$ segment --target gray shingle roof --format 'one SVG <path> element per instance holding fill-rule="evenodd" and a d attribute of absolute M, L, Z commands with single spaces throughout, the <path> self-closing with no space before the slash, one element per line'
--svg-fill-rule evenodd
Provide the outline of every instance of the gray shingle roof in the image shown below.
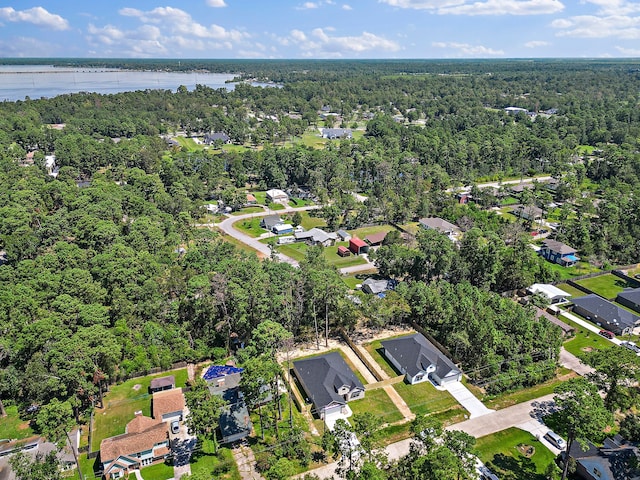
<path fill-rule="evenodd" d="M 295 373 L 318 412 L 328 405 L 334 402 L 342 404 L 346 403 L 344 398 L 336 392 L 339 388 L 346 385 L 351 390 L 357 388 L 364 389 L 363 385 L 338 352 L 330 352 L 323 355 L 292 362 Z"/>
<path fill-rule="evenodd" d="M 631 289 L 618 293 L 618 297 L 629 301 L 636 304 L 640 304 L 640 288 L 634 288 L 636 289 Z"/>
<path fill-rule="evenodd" d="M 412 377 L 425 370 L 430 365 L 436 365 L 435 373 L 440 379 L 460 372 L 455 365 L 430 342 L 422 335 L 417 333 L 412 335 L 389 340 L 381 342 L 384 349 L 387 350 L 406 371 Z"/>
<path fill-rule="evenodd" d="M 575 253 L 576 249 L 556 240 L 547 240 L 542 244 L 546 247 L 551 251 L 557 252 L 562 255 L 566 255 Z"/>
<path fill-rule="evenodd" d="M 629 327 L 633 328 L 640 318 L 627 310 L 612 303 L 595 294 L 591 294 L 573 300 L 574 305 L 578 306 L 592 314 L 590 320 L 600 322 L 605 328 L 607 323 L 611 324 L 616 323 L 623 329 Z"/>

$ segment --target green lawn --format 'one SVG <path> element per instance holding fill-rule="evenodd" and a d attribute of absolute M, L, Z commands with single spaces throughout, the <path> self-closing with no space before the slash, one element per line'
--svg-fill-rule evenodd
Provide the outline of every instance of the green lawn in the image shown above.
<path fill-rule="evenodd" d="M 555 455 L 552 453 L 529 433 L 514 427 L 494 434 L 479 438 L 476 444 L 480 459 L 502 480 L 518 480 L 522 479 L 533 480 L 545 480 L 545 472 L 549 464 L 554 461 Z M 526 455 L 517 449 L 519 445 L 527 447 L 533 447 L 533 453 Z"/>
<path fill-rule="evenodd" d="M 481 399 L 489 409 L 500 409 L 528 401 L 553 393 L 556 386 L 563 382 L 570 377 L 576 376 L 572 371 L 561 367 L 554 378 L 542 383 L 531 387 L 520 389 L 514 392 L 505 393 L 491 398 Z"/>
<path fill-rule="evenodd" d="M 396 229 L 389 224 L 384 224 L 370 227 L 364 227 L 348 231 L 353 235 L 351 236 L 356 236 L 362 239 L 369 235 L 381 232 L 389 232 Z"/>
<path fill-rule="evenodd" d="M 354 290 L 358 284 L 360 284 L 364 281 L 355 275 L 349 275 L 343 277 L 343 282 L 349 287 L 347 288 Z"/>
<path fill-rule="evenodd" d="M 174 478 L 174 471 L 173 466 L 162 463 L 156 464 L 145 467 L 140 470 L 141 476 L 146 480 L 166 480 Z"/>
<path fill-rule="evenodd" d="M 517 204 L 521 203 L 520 202 L 518 198 L 511 196 L 507 196 L 509 197 L 505 197 L 501 202 L 501 205 L 504 206 L 509 206 Z"/>
<path fill-rule="evenodd" d="M 410 233 L 414 235 L 416 235 L 419 230 L 420 230 L 420 226 L 419 222 L 411 222 L 404 224 L 400 225 L 403 229 Z"/>
<path fill-rule="evenodd" d="M 284 245 L 280 245 L 277 247 L 277 251 L 292 258 L 295 260 L 300 261 L 304 260 L 306 256 L 306 252 L 309 248 L 307 244 L 303 242 L 296 242 L 296 243 Z"/>
<path fill-rule="evenodd" d="M 561 314 L 559 317 L 562 321 L 572 326 L 577 330 L 574 337 L 564 342 L 563 347 L 569 352 L 576 356 L 580 356 L 585 353 L 594 349 L 603 349 L 612 347 L 612 343 L 596 333 L 591 331 L 576 323 Z"/>
<path fill-rule="evenodd" d="M 566 283 L 561 283 L 556 285 L 559 288 L 564 291 L 568 293 L 573 297 L 571 298 L 578 298 L 587 295 L 587 294 L 570 285 Z"/>
<path fill-rule="evenodd" d="M 237 216 L 254 213 L 262 213 L 265 211 L 263 207 L 257 206 L 250 206 L 248 207 L 244 207 L 239 210 L 232 213 L 233 216 Z"/>
<path fill-rule="evenodd" d="M 233 228 L 234 228 L 250 236 L 255 238 L 267 232 L 264 228 L 260 227 L 261 217 L 257 217 L 238 221 L 233 224 Z"/>
<path fill-rule="evenodd" d="M 258 253 L 257 251 L 246 244 L 232 237 L 221 232 L 220 237 L 223 241 L 233 244 L 237 248 L 248 253 L 254 253 L 254 254 Z"/>
<path fill-rule="evenodd" d="M 366 260 L 360 256 L 352 255 L 346 257 L 342 257 L 337 254 L 337 246 L 343 245 L 347 246 L 348 242 L 337 242 L 335 246 L 327 247 L 323 248 L 323 254 L 326 260 L 330 265 L 334 265 L 338 268 L 342 268 L 357 265 L 366 264 Z M 277 247 L 278 251 L 298 261 L 303 261 L 310 246 L 303 242 L 297 242 L 292 244 L 282 245 Z"/>
<path fill-rule="evenodd" d="M 113 386 L 104 398 L 105 409 L 95 409 L 94 418 L 94 426 L 92 444 L 92 451 L 98 451 L 102 439 L 124 433 L 126 424 L 133 419 L 136 411 L 141 410 L 145 416 L 151 416 L 151 397 L 148 392 L 151 379 L 168 375 L 174 375 L 177 387 L 184 387 L 187 379 L 187 368 L 179 370 L 157 374 L 139 378 L 131 379 L 121 384 Z"/>
<path fill-rule="evenodd" d="M 293 208 L 303 207 L 306 206 L 314 205 L 314 203 L 312 200 L 306 199 L 295 198 L 291 198 L 289 202 L 289 206 Z"/>
<path fill-rule="evenodd" d="M 223 480 L 240 480 L 240 475 L 231 450 L 224 448 L 220 448 L 217 455 L 201 452 L 197 452 L 192 456 L 191 465 L 191 471 L 194 476 L 200 475 Z M 147 480 L 146 474 L 144 477 Z"/>
<path fill-rule="evenodd" d="M 466 412 L 457 402 L 449 392 L 437 390 L 430 382 L 424 382 L 413 385 L 402 383 L 394 384 L 393 386 L 407 404 L 411 411 L 417 415 L 433 414 L 437 414 L 454 410 L 460 410 L 454 414 Z"/>
<path fill-rule="evenodd" d="M 555 263 L 547 262 L 552 271 L 556 272 L 558 275 L 560 280 L 570 279 L 574 277 L 594 273 L 600 270 L 587 262 L 582 261 L 577 263 L 574 267 L 564 267 Z"/>
<path fill-rule="evenodd" d="M 5 406 L 7 417 L 1 418 L 0 439 L 18 439 L 27 438 L 33 436 L 34 432 L 31 428 L 28 420 L 21 419 L 19 415 L 18 406 Z"/>
<path fill-rule="evenodd" d="M 182 148 L 191 151 L 200 151 L 204 149 L 205 145 L 201 144 L 197 144 L 192 138 L 178 136 L 174 138 L 179 144 Z"/>
<path fill-rule="evenodd" d="M 637 282 L 633 281 L 627 281 L 612 274 L 606 274 L 595 277 L 581 280 L 575 282 L 589 289 L 595 293 L 607 299 L 612 299 L 616 297 L 618 293 L 622 291 L 626 288 L 635 287 L 639 286 Z"/>
<path fill-rule="evenodd" d="M 314 228 L 326 227 L 326 222 L 324 218 L 310 216 L 308 212 L 304 211 L 300 212 L 302 219 L 301 226 L 307 230 Z"/>
<path fill-rule="evenodd" d="M 381 418 L 383 423 L 393 423 L 403 419 L 403 416 L 386 392 L 383 388 L 378 388 L 373 390 L 367 390 L 365 394 L 365 398 L 349 402 L 349 406 L 354 414 L 370 414 Z"/>
<path fill-rule="evenodd" d="M 401 424 L 393 425 L 383 428 L 381 436 L 382 440 L 382 444 L 386 446 L 392 444 L 410 437 L 411 435 L 410 426 L 411 428 L 411 422 L 407 422 Z"/>

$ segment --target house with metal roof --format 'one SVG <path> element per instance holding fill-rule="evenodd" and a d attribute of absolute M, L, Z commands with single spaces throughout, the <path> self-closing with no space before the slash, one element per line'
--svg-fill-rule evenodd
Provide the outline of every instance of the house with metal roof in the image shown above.
<path fill-rule="evenodd" d="M 299 360 L 293 362 L 293 369 L 296 376 L 302 386 L 307 397 L 311 402 L 317 415 L 326 421 L 328 416 L 348 416 L 351 410 L 347 408 L 347 402 L 365 397 L 365 390 L 363 385 L 338 352 L 330 352 L 323 355 Z"/>
<path fill-rule="evenodd" d="M 553 285 L 549 284 L 541 284 L 537 283 L 532 285 L 527 289 L 529 293 L 534 294 L 539 294 L 547 298 L 552 304 L 567 301 L 572 295 L 557 287 Z"/>
<path fill-rule="evenodd" d="M 618 294 L 616 298 L 616 302 L 629 308 L 635 311 L 640 313 L 640 288 L 633 289 L 628 289 L 623 291 Z"/>
<path fill-rule="evenodd" d="M 385 356 L 395 367 L 400 373 L 405 374 L 408 383 L 414 384 L 430 380 L 437 385 L 442 385 L 462 380 L 462 372 L 448 358 L 421 334 L 417 334 L 381 341 Z"/>
<path fill-rule="evenodd" d="M 343 138 L 350 139 L 352 138 L 352 133 L 351 129 L 346 128 L 322 128 L 321 131 L 321 137 L 329 139 L 339 139 Z"/>
<path fill-rule="evenodd" d="M 295 232 L 294 235 L 297 241 L 303 241 L 309 244 L 314 245 L 320 245 L 325 247 L 330 246 L 334 243 L 337 236 L 336 234 L 330 234 L 318 228 L 314 227 L 306 231 L 299 232 Z"/>
<path fill-rule="evenodd" d="M 441 218 L 435 217 L 428 217 L 419 219 L 419 223 L 422 228 L 429 229 L 433 229 L 445 234 L 453 241 L 461 232 L 460 228 L 453 224 Z"/>
<path fill-rule="evenodd" d="M 630 333 L 634 328 L 640 324 L 640 317 L 621 307 L 595 294 L 591 294 L 573 300 L 573 312 L 583 317 L 601 327 L 612 332 L 617 335 L 622 335 Z"/>

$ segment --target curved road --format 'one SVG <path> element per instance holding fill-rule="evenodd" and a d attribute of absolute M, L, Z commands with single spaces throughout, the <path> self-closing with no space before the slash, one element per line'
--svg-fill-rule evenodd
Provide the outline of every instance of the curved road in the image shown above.
<path fill-rule="evenodd" d="M 271 256 L 271 250 L 269 246 L 259 241 L 259 239 L 252 237 L 238 230 L 234 226 L 235 223 L 243 220 L 271 215 L 277 215 L 295 212 L 313 210 L 321 207 L 315 205 L 313 206 L 308 206 L 291 208 L 291 207 L 275 211 L 271 210 L 243 215 L 231 216 L 219 223 L 211 224 L 203 224 L 199 226 L 215 226 L 219 228 L 226 234 L 232 237 L 250 247 L 266 257 Z M 341 274 L 348 274 L 375 269 L 374 264 L 368 263 L 367 264 L 348 267 L 340 269 Z M 278 252 L 277 256 L 279 260 L 290 264 L 296 267 L 300 266 L 297 260 Z"/>

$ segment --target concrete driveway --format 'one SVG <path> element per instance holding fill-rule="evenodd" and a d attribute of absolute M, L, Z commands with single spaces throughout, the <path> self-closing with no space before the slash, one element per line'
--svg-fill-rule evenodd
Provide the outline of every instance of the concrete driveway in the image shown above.
<path fill-rule="evenodd" d="M 456 400 L 459 403 L 468 411 L 471 419 L 494 412 L 494 410 L 489 409 L 468 390 L 465 385 L 460 382 L 453 382 L 449 383 L 446 383 L 443 388 L 451 394 Z"/>

